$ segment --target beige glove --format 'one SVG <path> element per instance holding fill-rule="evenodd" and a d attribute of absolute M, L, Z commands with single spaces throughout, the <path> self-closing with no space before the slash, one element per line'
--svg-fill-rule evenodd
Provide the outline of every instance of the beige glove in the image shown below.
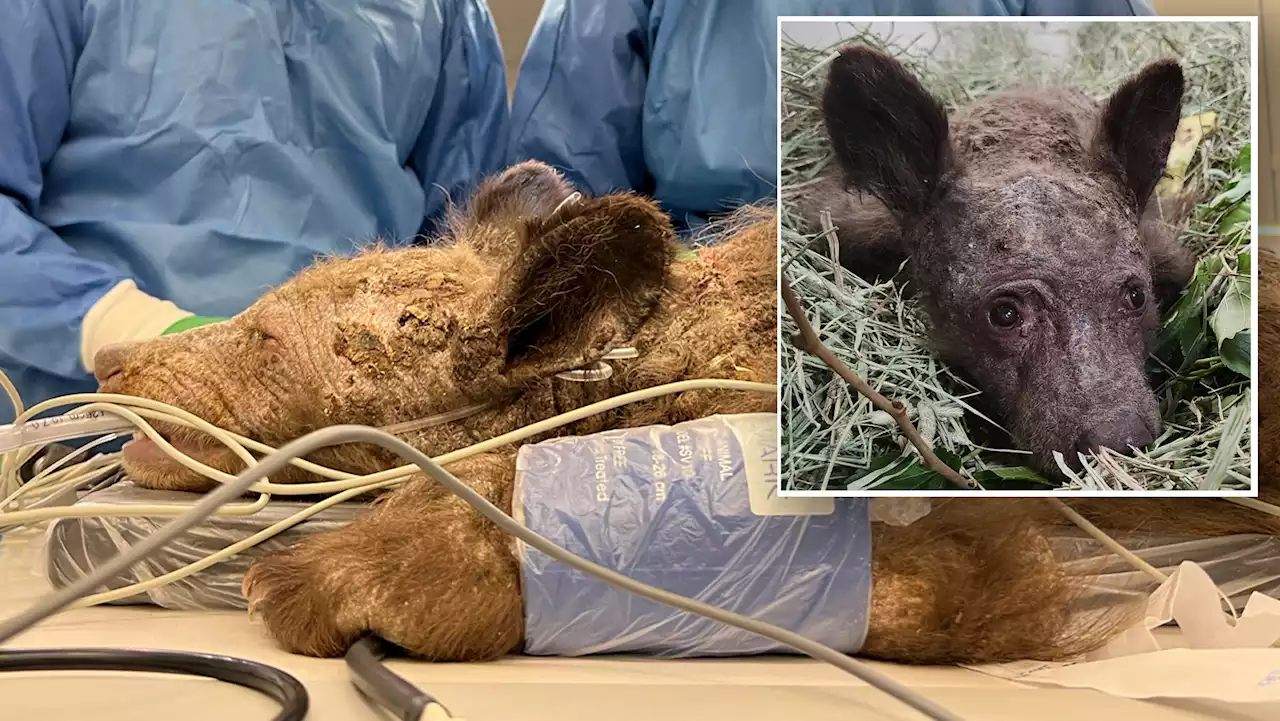
<path fill-rule="evenodd" d="M 170 302 L 153 297 L 139 290 L 133 280 L 126 280 L 119 283 L 90 308 L 83 321 L 81 336 L 81 353 L 82 365 L 92 374 L 94 357 L 100 349 L 112 344 L 154 338 L 160 336 L 176 322 L 194 315 Z"/>

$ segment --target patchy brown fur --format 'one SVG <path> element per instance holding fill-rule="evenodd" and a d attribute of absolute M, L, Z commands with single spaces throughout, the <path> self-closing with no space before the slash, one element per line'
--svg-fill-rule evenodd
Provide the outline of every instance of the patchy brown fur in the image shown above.
<path fill-rule="evenodd" d="M 553 211 L 568 193 L 549 168 L 522 166 L 485 185 L 467 212 L 453 217 L 451 244 L 328 261 L 277 290 L 229 324 L 105 352 L 98 363 L 105 390 L 144 395 L 171 402 L 249 435 L 280 442 L 322 425 L 345 423 L 384 425 L 479 400 L 502 398 L 504 408 L 413 436 L 410 442 L 432 454 L 451 450 L 606 396 L 687 378 L 718 377 L 776 383 L 776 215 L 763 210 L 745 210 L 717 244 L 690 260 L 672 260 L 670 228 L 648 201 L 626 196 L 587 201 L 567 218 L 589 217 L 578 227 Z M 387 496 L 354 523 L 257 560 L 245 578 L 245 595 L 273 638 L 290 651 L 321 656 L 339 655 L 361 634 L 373 632 L 425 659 L 482 661 L 520 650 L 524 629 L 518 562 L 510 539 L 470 507 L 425 478 L 417 477 Z M 911 663 L 980 662 L 1064 657 L 1104 643 L 1128 612 L 1082 626 L 1070 613 L 1086 584 L 1065 574 L 1046 541 L 1065 520 L 1047 504 L 1029 499 L 951 499 L 913 526 L 875 526 L 868 656 Z M 1267 526 L 1220 501 L 1081 501 L 1080 508 L 1113 528 L 1141 526 L 1143 516 L 1159 520 L 1162 530 L 1214 535 Z M 714 414 L 773 410 L 774 397 L 736 392 L 693 392 L 633 405 L 559 431 L 567 434 L 686 420 Z M 647 244 L 650 250 L 620 249 L 621 256 L 651 265 L 622 268 L 597 255 L 594 267 L 617 270 L 618 286 L 585 284 L 594 297 L 573 299 L 574 324 L 555 314 L 567 267 L 612 241 Z M 515 448 L 452 463 L 451 470 L 503 510 L 511 511 Z M 553 379 L 555 372 L 597 360 L 608 348 L 630 345 L 641 350 L 636 360 L 615 362 L 617 372 L 606 384 L 576 384 Z M 137 452 L 125 464 L 141 484 L 200 489 L 200 480 Z M 315 459 L 357 472 L 373 472 L 397 463 L 369 449 L 345 446 Z M 534 321 L 518 300 L 549 289 L 548 316 Z M 551 278 L 516 271 L 547 262 L 549 251 L 558 261 Z M 585 244 L 565 235 L 575 226 L 593 234 Z M 527 233 L 561 238 L 549 247 Z M 635 220 L 650 237 L 635 237 Z"/>
<path fill-rule="evenodd" d="M 1280 257 L 1268 250 L 1260 250 L 1257 254 L 1259 273 L 1257 328 L 1259 376 L 1256 380 L 1258 392 L 1258 427 L 1256 435 L 1259 463 L 1259 472 L 1262 479 L 1280 485 Z M 1271 503 L 1280 503 L 1280 499 L 1272 498 Z"/>

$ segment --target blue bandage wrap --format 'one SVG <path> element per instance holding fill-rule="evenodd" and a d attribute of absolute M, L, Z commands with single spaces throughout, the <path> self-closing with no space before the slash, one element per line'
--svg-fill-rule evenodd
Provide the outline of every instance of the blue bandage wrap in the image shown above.
<path fill-rule="evenodd" d="M 866 636 L 870 588 L 870 526 L 866 499 L 781 498 L 777 495 L 779 463 L 776 413 L 711 417 L 672 426 L 655 426 L 558 439 L 524 446 L 519 450 L 513 509 L 521 523 L 572 553 L 656 587 L 783 627 L 846 653 L 858 652 Z M 565 656 L 632 652 L 662 657 L 727 656 L 790 652 L 771 640 L 636 596 L 563 564 L 519 542 L 526 618 L 525 654 Z"/>

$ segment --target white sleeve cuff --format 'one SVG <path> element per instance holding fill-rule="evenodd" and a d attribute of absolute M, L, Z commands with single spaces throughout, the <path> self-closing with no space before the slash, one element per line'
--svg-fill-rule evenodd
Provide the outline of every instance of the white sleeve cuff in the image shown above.
<path fill-rule="evenodd" d="M 98 350 L 112 344 L 153 338 L 157 337 L 179 320 L 195 314 L 183 310 L 171 302 L 158 299 L 139 290 L 133 280 L 124 280 L 114 287 L 91 307 L 83 321 L 81 336 L 81 361 L 87 372 L 93 372 L 93 360 Z"/>

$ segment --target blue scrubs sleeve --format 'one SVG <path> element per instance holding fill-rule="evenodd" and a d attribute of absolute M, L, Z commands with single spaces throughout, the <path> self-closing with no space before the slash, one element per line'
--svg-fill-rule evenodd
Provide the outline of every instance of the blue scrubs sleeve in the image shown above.
<path fill-rule="evenodd" d="M 651 1 L 574 2 L 547 0 L 522 61 L 512 109 L 511 162 L 535 158 L 561 170 L 578 188 L 596 196 L 616 191 L 653 192 L 644 157 L 642 127 L 651 40 L 649 36 Z"/>
<path fill-rule="evenodd" d="M 509 122 L 508 89 L 503 54 L 492 18 L 485 4 L 474 0 L 458 0 L 443 16 L 439 36 L 427 38 L 426 42 L 443 43 L 437 86 L 429 111 L 409 163 L 423 184 L 426 199 L 422 230 L 428 233 L 442 216 L 449 202 L 462 203 L 478 181 L 505 166 Z"/>
<path fill-rule="evenodd" d="M 1151 16 L 1156 14 L 1151 0 L 1026 0 L 1023 15 L 1030 16 Z"/>
<path fill-rule="evenodd" d="M 82 258 L 36 218 L 43 186 L 43 170 L 61 143 L 70 118 L 70 85 L 78 53 L 82 6 L 81 0 L 10 0 L 0 5 L 0 366 L 8 372 L 26 367 L 71 380 L 82 380 L 88 377 L 80 362 L 79 345 L 82 320 L 89 308 L 124 277 L 115 268 Z"/>

